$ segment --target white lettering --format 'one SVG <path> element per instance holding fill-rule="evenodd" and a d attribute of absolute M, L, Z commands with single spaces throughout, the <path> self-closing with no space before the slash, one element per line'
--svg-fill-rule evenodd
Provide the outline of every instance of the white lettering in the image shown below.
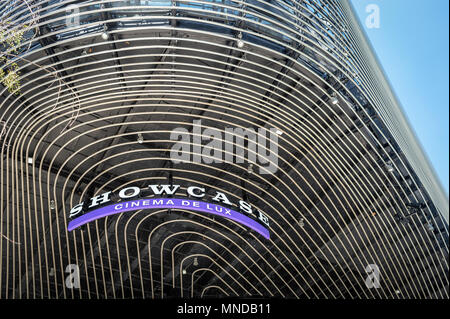
<path fill-rule="evenodd" d="M 191 186 L 187 188 L 187 192 L 189 196 L 195 197 L 197 198 L 201 198 L 205 196 L 205 189 L 201 187 L 193 186 Z M 196 193 L 196 191 L 200 192 L 200 194 Z"/>
<path fill-rule="evenodd" d="M 91 198 L 91 204 L 89 207 L 89 208 L 94 207 L 98 205 L 103 204 L 110 201 L 110 197 L 111 192 L 107 192 L 100 195 L 94 196 L 96 197 Z"/>
<path fill-rule="evenodd" d="M 83 206 L 84 203 L 81 203 L 75 206 L 71 209 L 69 217 L 72 218 L 76 216 L 82 212 Z"/>
<path fill-rule="evenodd" d="M 149 185 L 149 188 L 151 188 L 155 195 L 160 195 L 164 193 L 168 195 L 173 195 L 180 187 L 180 185 L 159 185 L 161 186 L 155 185 Z"/>
<path fill-rule="evenodd" d="M 119 197 L 123 199 L 131 198 L 136 196 L 139 195 L 140 191 L 140 189 L 141 188 L 133 186 L 135 187 L 129 187 L 122 189 L 119 193 Z M 127 195 L 126 193 L 130 190 L 132 190 L 132 193 Z"/>
<path fill-rule="evenodd" d="M 211 199 L 214 201 L 221 202 L 228 205 L 232 205 L 232 204 L 228 199 L 226 195 L 224 193 L 216 191 L 216 196 Z"/>

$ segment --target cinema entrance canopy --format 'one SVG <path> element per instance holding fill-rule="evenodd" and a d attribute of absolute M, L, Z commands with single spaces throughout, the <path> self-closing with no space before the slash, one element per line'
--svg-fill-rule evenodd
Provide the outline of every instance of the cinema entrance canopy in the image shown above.
<path fill-rule="evenodd" d="M 448 298 L 448 201 L 404 117 L 347 0 L 148 1 L 31 1 L 0 1 L 0 16 L 28 26 L 17 62 L 20 72 L 20 95 L 0 87 L 1 176 L 0 241 L 0 298 L 143 298 L 243 296 L 305 298 Z M 179 184 L 183 192 L 193 184 L 224 193 L 234 204 L 243 199 L 270 218 L 269 240 L 237 221 L 188 209 L 154 209 L 129 211 L 95 220 L 68 232 L 69 210 L 78 204 L 100 194 L 137 185 L 143 189 L 150 184 Z M 212 128 L 276 128 L 278 133 L 278 169 L 273 174 L 260 174 L 259 163 L 174 163 L 170 157 L 172 131 L 181 127 L 192 133 L 195 119 Z M 381 275 L 380 289 L 371 289 L 366 282 L 368 265 L 376 265 Z M 79 276 L 79 287 L 67 285 L 65 279 L 75 271 Z"/>

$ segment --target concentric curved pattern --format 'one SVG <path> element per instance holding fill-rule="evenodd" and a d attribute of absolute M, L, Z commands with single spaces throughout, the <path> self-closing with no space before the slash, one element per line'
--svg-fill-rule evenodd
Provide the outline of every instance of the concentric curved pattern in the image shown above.
<path fill-rule="evenodd" d="M 23 46 L 29 46 L 17 60 L 20 68 L 21 95 L 12 94 L 0 86 L 1 155 L 0 262 L 0 298 L 142 298 L 238 296 L 304 298 L 448 298 L 448 202 L 403 116 L 347 0 L 333 0 L 71 1 L 1 0 L 1 19 L 31 23 Z M 234 202 L 245 199 L 270 218 L 270 240 L 234 221 L 188 210 L 168 209 L 127 212 L 98 219 L 68 233 L 69 209 L 81 202 L 106 191 L 116 191 L 133 184 L 144 188 L 151 183 L 180 183 L 180 194 L 191 184 L 223 192 Z M 169 134 L 176 128 L 185 127 L 192 135 L 195 120 L 202 120 L 203 128 L 277 128 L 280 132 L 278 147 L 278 170 L 273 174 L 260 174 L 258 165 L 249 173 L 248 165 L 239 163 L 172 163 L 169 153 L 174 143 Z M 371 288 L 367 283 L 369 265 L 377 265 L 380 272 L 380 289 Z M 79 268 L 80 286 L 69 284 L 74 267 Z"/>

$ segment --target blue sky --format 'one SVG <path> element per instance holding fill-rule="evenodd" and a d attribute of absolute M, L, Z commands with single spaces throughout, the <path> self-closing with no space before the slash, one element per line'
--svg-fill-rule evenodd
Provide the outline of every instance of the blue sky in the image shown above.
<path fill-rule="evenodd" d="M 372 45 L 413 129 L 439 177 L 442 184 L 448 195 L 449 189 L 449 0 L 351 0 Z M 368 14 L 365 7 L 370 4 L 376 4 L 380 9 L 380 28 L 367 28 L 365 21 Z"/>

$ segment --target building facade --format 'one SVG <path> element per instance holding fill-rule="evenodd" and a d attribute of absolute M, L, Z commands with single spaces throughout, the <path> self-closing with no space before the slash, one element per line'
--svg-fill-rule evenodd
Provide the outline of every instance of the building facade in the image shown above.
<path fill-rule="evenodd" d="M 1 2 L 0 15 L 5 39 L 24 29 L 18 49 L 1 62 L 5 70 L 16 62 L 21 92 L 0 85 L 1 174 L 0 241 L 0 298 L 89 298 L 254 297 L 371 299 L 376 298 L 448 298 L 448 200 L 417 141 L 347 0 L 227 0 L 133 1 L 14 0 Z M 270 231 L 267 239 L 243 220 L 210 214 L 188 207 L 137 208 L 87 221 L 70 230 L 72 208 L 83 202 L 85 215 L 93 208 L 96 196 L 111 192 L 108 203 L 122 204 L 138 187 L 142 199 L 159 197 L 149 185 L 179 185 L 173 194 L 158 194 L 165 198 L 199 199 L 244 214 L 243 201 L 255 209 L 247 216 Z M 259 128 L 275 133 L 266 139 L 273 143 L 274 161 L 250 147 L 262 144 L 249 135 L 227 142 L 226 132 L 231 128 L 260 133 Z M 173 159 L 174 132 L 184 132 L 189 138 L 182 162 Z M 213 129 L 223 134 L 223 152 L 211 155 L 205 141 Z M 263 147 L 268 155 L 269 142 Z"/>

